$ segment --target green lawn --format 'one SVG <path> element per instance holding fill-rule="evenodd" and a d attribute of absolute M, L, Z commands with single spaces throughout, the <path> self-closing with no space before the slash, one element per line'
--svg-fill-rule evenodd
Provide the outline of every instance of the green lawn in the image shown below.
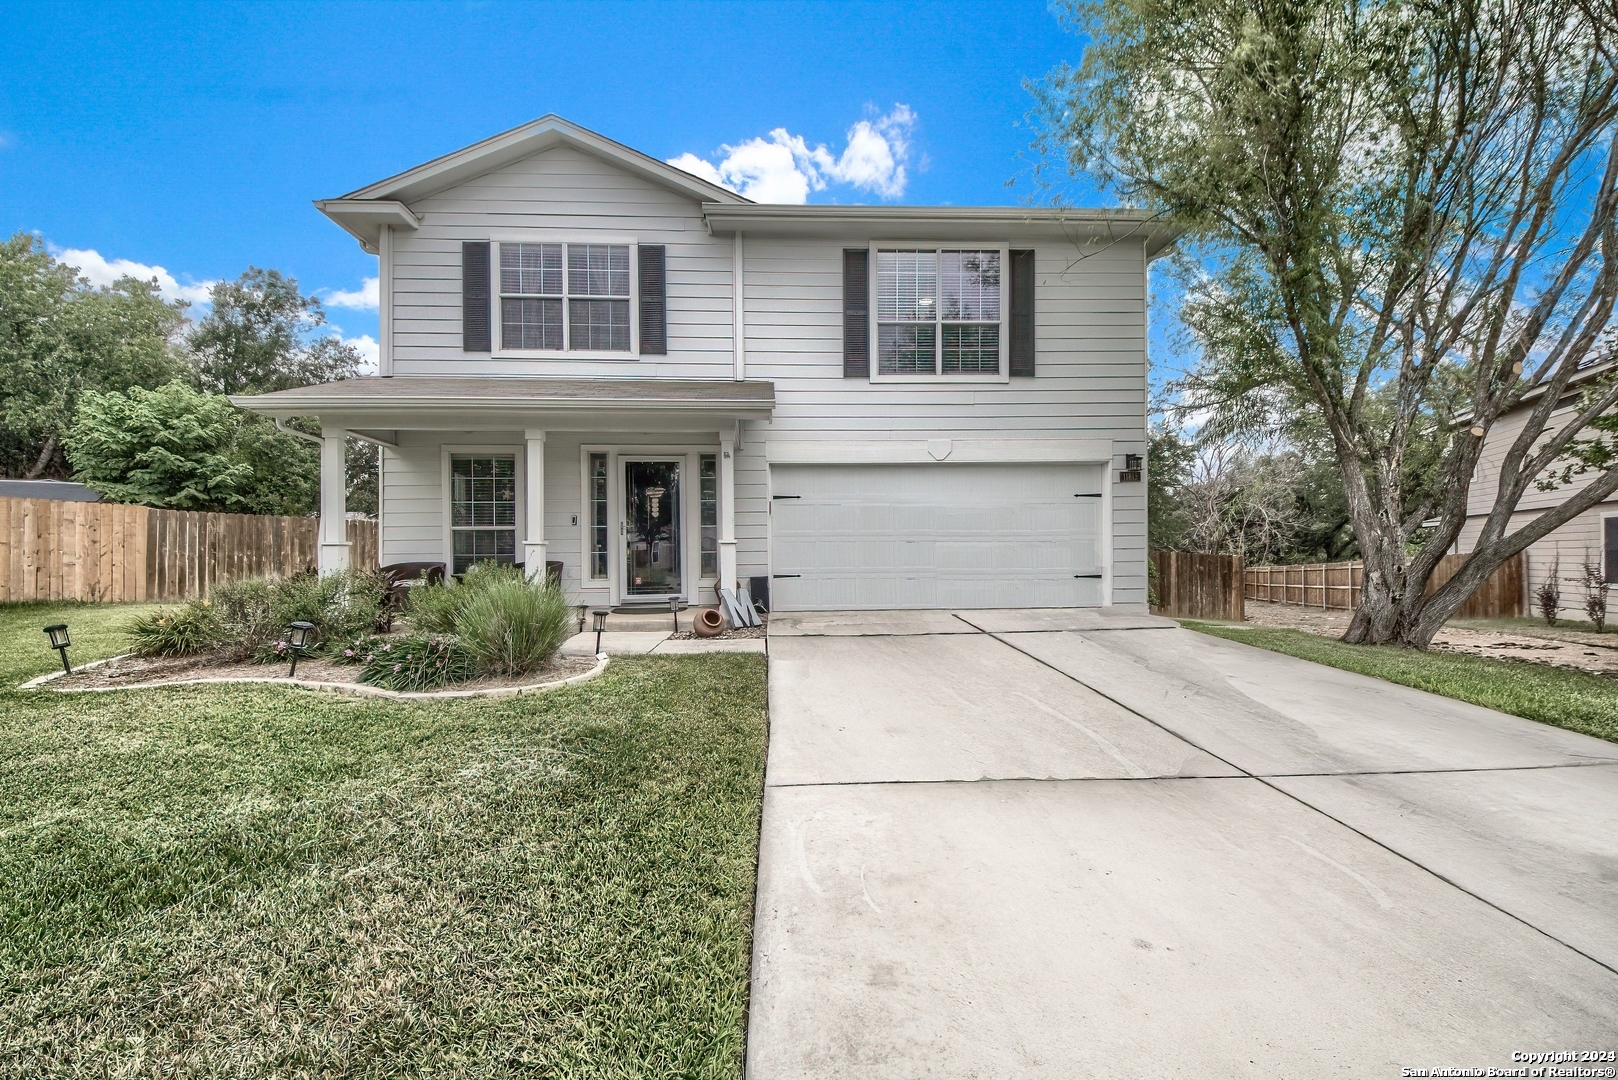
<path fill-rule="evenodd" d="M 740 1076 L 765 729 L 764 658 L 735 654 L 615 661 L 604 678 L 537 697 L 423 704 L 387 703 L 271 687 L 203 687 L 93 695 L 0 692 L 0 1077 L 243 1077 Z M 0 607 L 0 677 L 7 687 L 56 663 L 38 627 L 65 613 L 84 660 L 118 649 L 107 627 L 128 609 Z"/>
<path fill-rule="evenodd" d="M 1618 680 L 1573 670 L 1438 651 L 1423 652 L 1380 646 L 1349 645 L 1335 639 L 1296 630 L 1272 628 L 1241 628 L 1234 625 L 1180 620 L 1193 630 L 1416 688 L 1613 741 L 1618 741 Z"/>

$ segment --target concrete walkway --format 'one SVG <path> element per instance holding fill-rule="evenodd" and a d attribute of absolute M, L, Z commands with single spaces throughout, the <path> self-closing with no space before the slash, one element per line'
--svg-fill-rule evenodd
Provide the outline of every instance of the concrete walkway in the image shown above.
<path fill-rule="evenodd" d="M 769 644 L 771 716 L 747 1060 L 749 1077 L 1399 1077 L 1402 1068 L 1511 1067 L 1513 1051 L 1618 1048 L 1618 745 L 1199 634 L 1150 617 L 1062 611 L 776 615 Z"/>

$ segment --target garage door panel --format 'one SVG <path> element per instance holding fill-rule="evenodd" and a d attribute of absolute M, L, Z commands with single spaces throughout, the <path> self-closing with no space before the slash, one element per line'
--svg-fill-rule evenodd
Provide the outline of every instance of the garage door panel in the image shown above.
<path fill-rule="evenodd" d="M 1099 605 L 1102 582 L 1084 575 L 1099 574 L 1101 500 L 1092 497 L 1100 488 L 1103 474 L 1100 465 L 923 465 L 775 466 L 773 470 L 772 537 L 773 598 L 778 609 L 1072 606 Z"/>

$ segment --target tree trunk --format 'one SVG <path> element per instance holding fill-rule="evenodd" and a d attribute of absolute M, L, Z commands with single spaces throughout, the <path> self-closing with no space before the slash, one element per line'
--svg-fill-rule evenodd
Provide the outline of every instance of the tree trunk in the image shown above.
<path fill-rule="evenodd" d="M 47 438 L 39 456 L 34 464 L 24 475 L 23 479 L 33 480 L 39 478 L 49 466 L 57 448 L 58 442 L 56 434 L 52 433 Z"/>

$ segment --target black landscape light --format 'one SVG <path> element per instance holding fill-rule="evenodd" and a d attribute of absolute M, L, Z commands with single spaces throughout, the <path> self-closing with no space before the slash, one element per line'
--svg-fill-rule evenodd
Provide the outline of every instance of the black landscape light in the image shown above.
<path fill-rule="evenodd" d="M 287 630 L 287 640 L 288 648 L 291 653 L 291 667 L 289 671 L 289 677 L 295 676 L 296 668 L 299 657 L 308 646 L 311 632 L 315 629 L 312 623 L 300 620 L 289 623 Z"/>
<path fill-rule="evenodd" d="M 608 611 L 603 609 L 592 610 L 593 628 L 596 634 L 596 653 L 599 657 L 601 651 L 601 636 L 606 627 Z"/>
<path fill-rule="evenodd" d="M 64 622 L 44 627 L 43 632 L 49 637 L 50 647 L 57 649 L 61 655 L 64 671 L 68 675 L 72 674 L 71 668 L 67 659 L 66 650 L 71 644 L 68 627 Z"/>
<path fill-rule="evenodd" d="M 679 621 L 678 616 L 680 601 L 678 597 L 671 597 L 669 601 L 669 607 L 674 619 L 674 625 L 673 634 L 679 634 Z"/>

